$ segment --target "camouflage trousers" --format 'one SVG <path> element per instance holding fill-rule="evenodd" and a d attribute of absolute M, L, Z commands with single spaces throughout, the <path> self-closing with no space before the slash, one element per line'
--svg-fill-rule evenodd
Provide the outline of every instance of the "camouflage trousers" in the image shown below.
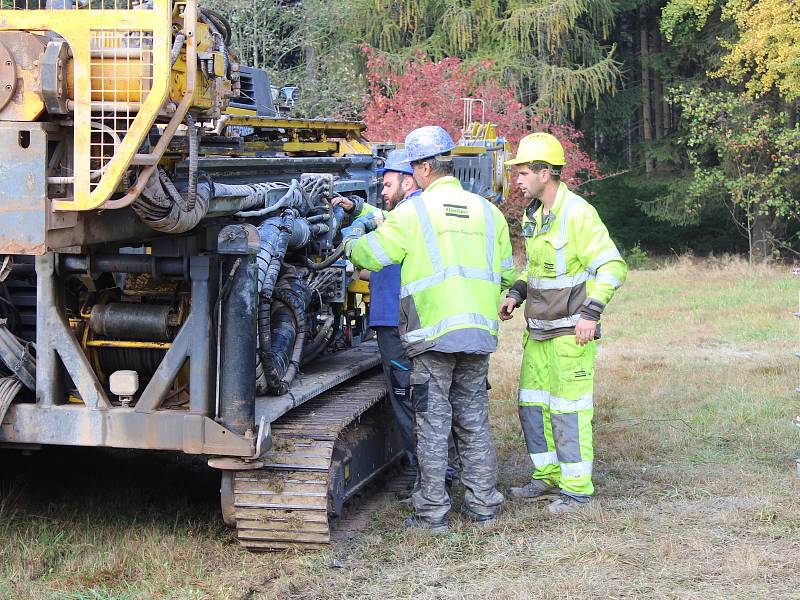
<path fill-rule="evenodd" d="M 416 515 L 434 521 L 442 520 L 452 506 L 445 484 L 445 477 L 448 465 L 448 439 L 451 429 L 462 465 L 460 477 L 465 489 L 464 503 L 467 508 L 480 515 L 493 515 L 504 499 L 496 488 L 497 467 L 495 451 L 490 432 L 487 393 L 488 355 L 429 351 L 413 357 L 412 388 L 412 402 L 415 412 L 415 429 L 419 470 L 419 484 L 412 496 Z"/>

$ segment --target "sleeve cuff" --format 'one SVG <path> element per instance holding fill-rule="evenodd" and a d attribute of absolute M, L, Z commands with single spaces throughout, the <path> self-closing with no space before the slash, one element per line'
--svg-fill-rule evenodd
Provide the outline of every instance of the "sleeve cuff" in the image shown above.
<path fill-rule="evenodd" d="M 605 304 L 597 300 L 591 298 L 587 298 L 581 307 L 580 312 L 581 317 L 593 321 L 599 321 L 602 313 L 605 307 Z"/>
<path fill-rule="evenodd" d="M 519 296 L 520 302 L 526 299 L 527 295 L 527 282 L 520 279 L 515 282 L 512 286 L 509 291 L 509 296 L 512 292 Z"/>
<path fill-rule="evenodd" d="M 511 298 L 515 300 L 517 304 L 517 306 L 521 305 L 523 301 L 523 299 L 515 290 L 511 289 L 512 290 L 509 290 L 506 296 L 507 298 Z"/>

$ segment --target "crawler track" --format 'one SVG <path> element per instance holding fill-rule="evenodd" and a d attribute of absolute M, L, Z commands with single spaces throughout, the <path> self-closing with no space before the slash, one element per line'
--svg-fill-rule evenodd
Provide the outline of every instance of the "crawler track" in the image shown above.
<path fill-rule="evenodd" d="M 392 440 L 392 419 L 385 418 L 386 388 L 382 375 L 375 374 L 354 382 L 347 382 L 303 404 L 272 424 L 273 448 L 265 455 L 266 464 L 262 469 L 236 472 L 233 478 L 233 506 L 239 542 L 245 547 L 254 550 L 315 549 L 323 547 L 331 541 L 329 515 L 340 511 L 343 502 L 361 489 L 400 456 Z M 371 414 L 361 417 L 372 408 Z"/>

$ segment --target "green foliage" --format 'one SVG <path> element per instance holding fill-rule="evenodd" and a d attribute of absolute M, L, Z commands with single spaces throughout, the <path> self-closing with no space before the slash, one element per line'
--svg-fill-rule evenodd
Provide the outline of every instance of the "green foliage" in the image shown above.
<path fill-rule="evenodd" d="M 613 23 L 615 13 L 613 0 L 542 0 L 528 1 L 474 0 L 470 2 L 459 0 L 353 0 L 347 4 L 352 7 L 352 16 L 342 32 L 353 39 L 363 40 L 401 64 L 420 51 L 436 61 L 451 56 L 461 58 L 468 64 L 477 64 L 491 58 L 495 70 L 519 90 L 520 95 L 538 111 L 561 117 L 572 115 L 614 90 L 620 75 L 620 64 L 614 59 L 614 49 L 602 43 Z"/>
<path fill-rule="evenodd" d="M 670 177 L 618 176 L 595 182 L 579 189 L 597 210 L 618 247 L 625 253 L 637 245 L 651 256 L 692 252 L 697 255 L 706 255 L 712 253 L 737 253 L 747 249 L 743 239 L 736 230 L 729 212 L 718 203 L 703 208 L 695 223 L 677 223 L 655 217 L 650 209 L 652 200 L 667 193 L 682 178 Z"/>
<path fill-rule="evenodd" d="M 710 204 L 720 203 L 726 206 L 749 241 L 752 254 L 754 241 L 753 236 L 759 218 L 777 221 L 796 220 L 800 214 L 798 179 L 800 148 L 800 125 L 791 126 L 786 112 L 774 113 L 767 104 L 728 92 L 719 92 L 696 88 L 678 87 L 672 91 L 671 101 L 682 110 L 685 130 L 679 141 L 687 156 L 691 177 L 685 186 L 674 185 L 651 206 L 650 213 L 675 223 L 699 222 L 701 211 Z"/>
<path fill-rule="evenodd" d="M 636 242 L 633 247 L 624 253 L 624 258 L 630 269 L 637 270 L 652 268 L 653 263 L 649 255 L 646 250 L 642 249 L 639 242 Z"/>
<path fill-rule="evenodd" d="M 672 41 L 677 37 L 684 35 L 690 30 L 700 31 L 704 28 L 710 16 L 719 4 L 719 0 L 669 0 L 662 10 L 660 25 L 661 30 L 667 41 Z"/>

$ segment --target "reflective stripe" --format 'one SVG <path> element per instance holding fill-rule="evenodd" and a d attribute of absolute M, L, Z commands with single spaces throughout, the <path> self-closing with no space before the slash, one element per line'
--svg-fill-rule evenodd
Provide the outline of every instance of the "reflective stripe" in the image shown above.
<path fill-rule="evenodd" d="M 434 325 L 423 329 L 419 329 L 407 332 L 400 337 L 407 343 L 412 343 L 435 337 L 450 327 L 462 325 L 475 325 L 487 327 L 493 334 L 496 333 L 499 327 L 499 321 L 488 319 L 482 315 L 475 313 L 462 313 L 464 314 L 454 315 L 443 319 Z"/>
<path fill-rule="evenodd" d="M 495 220 L 491 205 L 484 198 L 479 198 L 483 205 L 484 211 L 486 246 L 486 253 L 487 269 L 493 272 L 495 244 Z"/>
<path fill-rule="evenodd" d="M 549 405 L 551 410 L 565 413 L 569 412 L 569 413 L 592 409 L 593 407 L 593 394 L 588 394 L 576 400 L 570 400 L 553 396 L 549 400 Z"/>
<path fill-rule="evenodd" d="M 586 395 L 576 400 L 570 400 L 553 396 L 547 390 L 520 389 L 518 395 L 518 400 L 520 405 L 526 405 L 539 404 L 549 406 L 551 410 L 566 413 L 576 412 L 593 408 L 593 394 Z"/>
<path fill-rule="evenodd" d="M 402 286 L 400 294 L 400 299 L 424 290 L 435 285 L 439 284 L 452 277 L 462 277 L 468 279 L 487 281 L 498 285 L 502 282 L 499 274 L 492 271 L 487 271 L 480 269 L 475 269 L 456 265 L 452 265 L 444 269 L 436 272 L 429 276 Z"/>
<path fill-rule="evenodd" d="M 503 269 L 510 268 L 514 266 L 513 256 L 509 256 L 509 257 L 501 261 L 500 267 Z"/>
<path fill-rule="evenodd" d="M 580 318 L 580 313 L 563 318 L 554 320 L 543 320 L 528 318 L 528 325 L 531 329 L 544 330 L 548 330 L 560 328 L 573 327 Z"/>
<path fill-rule="evenodd" d="M 564 289 L 573 287 L 587 281 L 590 276 L 588 272 L 584 271 L 575 275 L 567 275 L 559 277 L 549 278 L 543 278 L 529 277 L 528 281 L 528 285 L 534 289 L 546 290 L 553 289 Z"/>
<path fill-rule="evenodd" d="M 558 457 L 556 452 L 543 452 L 545 453 L 530 454 L 531 459 L 535 467 L 540 468 L 546 466 L 559 464 Z"/>
<path fill-rule="evenodd" d="M 621 286 L 621 281 L 616 277 L 608 273 L 598 273 L 595 277 L 597 283 L 601 283 L 608 284 L 614 287 L 615 289 Z"/>
<path fill-rule="evenodd" d="M 587 269 L 591 274 L 595 274 L 598 268 L 613 260 L 622 258 L 619 252 L 616 248 L 611 248 L 600 253 L 590 265 Z"/>
<path fill-rule="evenodd" d="M 394 263 L 389 257 L 374 234 L 374 231 L 366 235 L 367 242 L 370 249 L 380 264 L 385 267 Z"/>
<path fill-rule="evenodd" d="M 564 201 L 561 213 L 559 216 L 560 222 L 558 241 L 558 247 L 556 251 L 556 277 L 561 277 L 567 274 L 566 255 L 565 245 L 567 234 L 569 215 L 573 207 L 578 203 L 579 199 L 568 192 Z"/>
<path fill-rule="evenodd" d="M 593 461 L 583 461 L 585 462 L 569 463 L 560 463 L 561 476 L 574 477 L 591 476 L 593 467 Z"/>
<path fill-rule="evenodd" d="M 441 257 L 432 224 L 427 210 L 421 195 L 411 198 L 412 202 L 416 210 L 422 231 L 426 246 L 434 271 L 442 270 L 443 266 Z"/>
<path fill-rule="evenodd" d="M 549 391 L 543 390 L 521 389 L 520 388 L 518 396 L 519 403 L 523 405 L 536 403 L 537 404 L 549 405 L 550 395 Z"/>

